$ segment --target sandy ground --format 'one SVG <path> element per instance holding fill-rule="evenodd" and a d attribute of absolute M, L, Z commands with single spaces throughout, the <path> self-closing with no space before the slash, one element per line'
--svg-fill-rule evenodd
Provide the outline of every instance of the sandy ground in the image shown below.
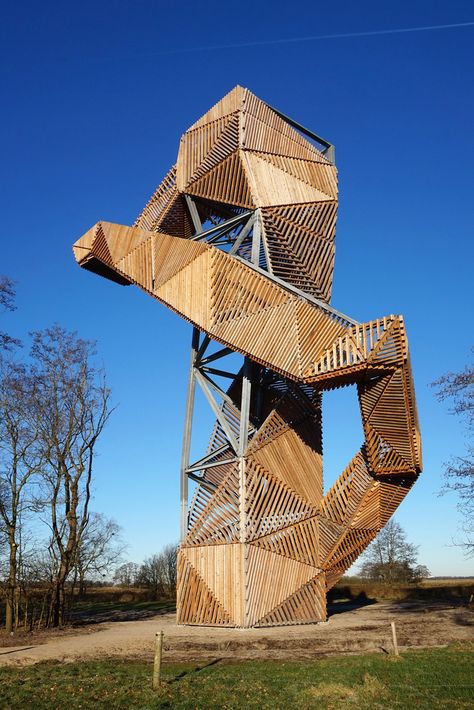
<path fill-rule="evenodd" d="M 330 617 L 328 622 L 321 624 L 249 630 L 184 626 L 177 626 L 174 614 L 168 613 L 136 621 L 120 621 L 98 624 L 64 636 L 56 636 L 38 645 L 25 639 L 22 646 L 9 646 L 0 648 L 0 665 L 37 663 L 46 660 L 69 661 L 102 657 L 152 658 L 155 632 L 164 630 L 164 648 L 163 661 L 180 661 L 201 662 L 216 659 L 310 659 L 327 655 L 372 652 L 390 652 L 392 648 L 390 621 L 396 621 L 399 646 L 405 648 L 440 646 L 456 641 L 474 640 L 474 611 L 462 606 L 401 602 L 395 603 L 376 603 L 363 607 L 342 609 Z"/>

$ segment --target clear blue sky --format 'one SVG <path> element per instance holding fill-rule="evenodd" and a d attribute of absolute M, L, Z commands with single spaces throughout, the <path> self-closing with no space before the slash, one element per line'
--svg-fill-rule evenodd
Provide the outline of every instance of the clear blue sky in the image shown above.
<path fill-rule="evenodd" d="M 436 401 L 428 384 L 447 370 L 458 370 L 466 364 L 472 342 L 473 269 L 473 62 L 474 26 L 389 34 L 363 34 L 383 30 L 474 22 L 473 2 L 310 2 L 168 3 L 152 1 L 48 2 L 5 5 L 0 26 L 1 86 L 1 144 L 2 246 L 0 271 L 17 281 L 18 311 L 5 317 L 4 328 L 19 336 L 57 322 L 97 342 L 118 407 L 100 444 L 94 507 L 122 524 L 131 559 L 138 561 L 178 536 L 178 470 L 191 327 L 135 288 L 122 288 L 79 269 L 72 258 L 71 243 L 100 219 L 130 224 L 175 159 L 180 134 L 237 82 L 335 144 L 340 183 L 340 203 L 333 305 L 360 321 L 391 313 L 404 313 L 408 330 L 424 445 L 424 474 L 396 515 L 411 541 L 420 545 L 420 560 L 436 574 L 469 574 L 473 567 L 451 543 L 459 523 L 454 496 L 438 497 L 444 461 L 464 450 L 466 441 L 455 419 Z M 355 391 L 348 389 L 325 396 L 326 479 L 331 482 L 362 443 Z M 197 427 L 198 445 L 211 418 L 204 412 Z M 284 42 L 278 40 L 359 33 L 363 35 Z"/>

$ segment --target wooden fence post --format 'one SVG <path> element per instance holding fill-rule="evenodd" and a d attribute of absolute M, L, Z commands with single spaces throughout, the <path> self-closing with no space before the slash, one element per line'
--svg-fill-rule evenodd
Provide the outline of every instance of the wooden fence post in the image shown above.
<path fill-rule="evenodd" d="M 161 681 L 161 663 L 162 657 L 163 635 L 163 631 L 155 633 L 155 653 L 154 658 L 153 677 L 153 681 L 152 686 L 155 691 L 160 685 Z"/>
<path fill-rule="evenodd" d="M 397 641 L 396 626 L 394 621 L 392 621 L 391 624 L 393 642 L 394 648 L 394 652 L 396 656 L 399 656 L 398 644 Z"/>

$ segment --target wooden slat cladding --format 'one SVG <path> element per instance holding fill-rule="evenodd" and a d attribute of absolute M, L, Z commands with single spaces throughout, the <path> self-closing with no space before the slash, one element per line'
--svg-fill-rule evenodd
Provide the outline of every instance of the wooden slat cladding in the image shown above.
<path fill-rule="evenodd" d="M 218 120 L 223 117 L 236 111 L 241 110 L 246 89 L 240 86 L 236 86 L 226 95 L 220 100 L 189 128 L 188 130 L 194 130 L 207 124 Z"/>
<path fill-rule="evenodd" d="M 294 157 L 305 159 L 309 155 L 319 162 L 326 163 L 330 163 L 316 147 L 311 144 L 308 140 L 276 113 L 266 104 L 248 90 L 245 90 L 242 96 L 242 111 L 248 116 L 256 119 L 266 126 L 268 136 L 277 134 L 284 136 L 293 143 L 301 147 L 301 154 Z M 278 151 L 276 147 L 268 149 L 259 146 L 258 141 L 253 144 L 253 149 L 273 153 L 285 152 L 285 146 L 282 146 Z M 246 147 L 249 148 L 249 143 L 246 142 Z"/>
<path fill-rule="evenodd" d="M 214 409 L 216 419 L 200 476 L 197 464 L 188 470 L 197 483 L 188 515 L 188 532 L 178 554 L 177 615 L 178 623 L 246 627 L 319 622 L 326 618 L 326 594 L 383 527 L 414 484 L 421 469 L 421 443 L 406 334 L 402 317 L 393 315 L 358 324 L 328 306 L 333 278 L 337 208 L 337 170 L 306 135 L 246 89 L 235 87 L 182 136 L 177 163 L 164 178 L 132 228 L 101 222 L 74 244 L 74 255 L 82 267 L 122 284 L 135 284 L 219 343 L 257 363 L 244 365 L 260 377 L 248 398 L 247 442 L 239 408 L 244 391 L 242 368 L 226 392 L 214 387 L 221 400 Z M 323 489 L 321 392 L 356 383 L 364 434 L 364 444 L 326 494 Z M 232 218 L 233 239 L 244 229 L 237 258 L 225 252 L 219 225 Z M 210 223 L 222 250 L 200 239 Z M 196 378 L 223 374 L 201 366 Z"/>
<path fill-rule="evenodd" d="M 243 167 L 240 154 L 236 151 L 210 169 L 197 179 L 189 183 L 186 189 L 187 194 L 210 200 L 246 208 L 252 208 L 256 206 L 245 171 Z"/>
<path fill-rule="evenodd" d="M 293 593 L 278 606 L 259 620 L 256 626 L 260 627 L 269 626 L 279 626 L 298 623 L 317 623 L 326 619 L 326 603 L 325 574 L 321 572 Z"/>
<path fill-rule="evenodd" d="M 182 549 L 178 554 L 177 583 L 177 622 L 184 624 L 203 624 L 223 626 L 234 626 L 235 624 L 230 615 L 207 586 L 194 567 L 187 558 Z"/>
<path fill-rule="evenodd" d="M 189 546 L 236 542 L 239 538 L 240 531 L 239 526 L 239 481 L 238 466 L 234 464 L 230 467 L 230 471 L 214 493 L 204 500 L 205 505 L 201 509 L 196 503 L 193 509 L 192 527 L 185 541 L 185 546 Z M 199 491 L 206 491 L 205 486 L 200 486 Z"/>
<path fill-rule="evenodd" d="M 266 122 L 246 111 L 242 111 L 241 117 L 241 147 L 246 150 L 269 154 L 287 156 L 292 158 L 324 164 L 329 164 L 326 158 L 309 143 L 303 139 L 296 131 L 291 132 L 286 130 L 287 126 L 282 120 L 277 126 L 271 126 Z"/>
<path fill-rule="evenodd" d="M 277 554 L 294 559 L 309 565 L 317 567 L 321 567 L 322 561 L 319 549 L 319 534 L 318 517 L 314 516 L 297 523 L 292 524 L 266 535 L 253 539 L 252 544 L 262 547 Z"/>
<path fill-rule="evenodd" d="M 179 190 L 184 191 L 193 182 L 215 167 L 238 149 L 239 145 L 239 114 L 235 113 L 221 118 L 196 129 L 186 132 L 181 139 L 177 167 L 177 186 Z"/>
<path fill-rule="evenodd" d="M 333 202 L 306 203 L 302 207 L 291 205 L 262 209 L 262 217 L 272 270 L 274 274 L 294 285 L 298 288 L 328 302 L 331 294 L 335 249 L 334 243 L 337 203 Z"/>
<path fill-rule="evenodd" d="M 303 181 L 296 176 L 273 164 L 257 154 L 249 151 L 241 151 L 240 156 L 254 202 L 254 207 L 268 207 L 280 205 L 296 204 L 312 202 L 326 202 L 332 197 L 322 190 L 316 185 Z"/>
<path fill-rule="evenodd" d="M 327 199 L 337 199 L 337 175 L 336 168 L 329 164 L 309 161 L 286 156 L 252 151 L 252 154 L 305 183 L 316 188 L 321 192 L 327 195 Z"/>
<path fill-rule="evenodd" d="M 245 551 L 244 546 L 240 544 L 229 544 L 227 545 L 213 545 L 201 547 L 183 547 L 181 551 L 183 555 L 197 573 L 214 598 L 218 600 L 222 609 L 235 626 L 244 626 L 244 592 L 243 581 L 244 577 Z"/>
<path fill-rule="evenodd" d="M 323 482 L 322 477 L 322 463 L 321 436 L 315 425 L 315 420 L 312 418 L 308 421 L 290 427 L 259 448 L 252 448 L 252 459 L 258 464 L 272 473 L 310 503 L 316 506 L 321 499 Z"/>
<path fill-rule="evenodd" d="M 274 610 L 280 606 L 282 602 L 286 600 L 312 579 L 322 573 L 320 569 L 274 553 L 260 547 L 248 545 L 247 574 L 253 583 L 247 588 L 247 605 L 246 614 L 247 625 L 252 626 L 262 623 L 268 614 L 268 610 Z"/>
<path fill-rule="evenodd" d="M 176 186 L 176 165 L 174 165 L 167 174 L 155 191 L 147 204 L 141 213 L 137 218 L 133 226 L 142 229 L 153 230 L 156 223 L 166 212 L 169 208 L 173 200 L 178 193 Z"/>

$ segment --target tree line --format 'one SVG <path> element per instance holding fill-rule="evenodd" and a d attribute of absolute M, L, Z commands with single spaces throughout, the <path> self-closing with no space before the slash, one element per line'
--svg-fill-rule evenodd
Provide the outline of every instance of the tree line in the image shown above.
<path fill-rule="evenodd" d="M 115 584 L 127 588 L 138 587 L 150 590 L 151 596 L 157 600 L 167 597 L 173 598 L 176 594 L 177 574 L 177 545 L 169 544 L 164 547 L 161 553 L 153 555 L 145 559 L 141 565 L 131 562 L 124 563 L 116 568 L 113 580 Z"/>
<path fill-rule="evenodd" d="M 119 554 L 121 545 L 116 543 L 118 524 L 90 510 L 94 462 L 97 442 L 111 415 L 110 392 L 103 369 L 96 365 L 94 344 L 56 325 L 31 334 L 31 345 L 28 357 L 21 348 L 21 342 L 0 331 L 0 573 L 5 604 L 5 627 L 10 632 L 22 621 L 26 624 L 37 618 L 46 625 L 59 626 L 64 622 L 66 611 L 66 585 L 72 580 L 82 585 L 87 575 L 96 574 Z M 0 306 L 8 310 L 14 310 L 14 290 L 11 280 L 4 278 L 0 280 Z"/>
<path fill-rule="evenodd" d="M 3 598 L 6 631 L 10 633 L 19 627 L 60 626 L 66 621 L 72 600 L 76 594 L 84 595 L 89 584 L 110 581 L 114 571 L 124 558 L 125 546 L 118 523 L 91 509 L 97 443 L 113 411 L 104 369 L 96 364 L 95 344 L 58 325 L 33 333 L 28 354 L 19 340 L 0 329 L 0 594 Z M 140 565 L 133 565 L 133 584 L 149 589 L 152 597 L 173 596 L 176 588 L 176 545 L 167 545 L 160 554 L 152 555 Z M 0 277 L 0 310 L 14 310 L 14 287 L 10 279 Z M 122 566 L 117 568 L 115 583 L 122 581 Z"/>

